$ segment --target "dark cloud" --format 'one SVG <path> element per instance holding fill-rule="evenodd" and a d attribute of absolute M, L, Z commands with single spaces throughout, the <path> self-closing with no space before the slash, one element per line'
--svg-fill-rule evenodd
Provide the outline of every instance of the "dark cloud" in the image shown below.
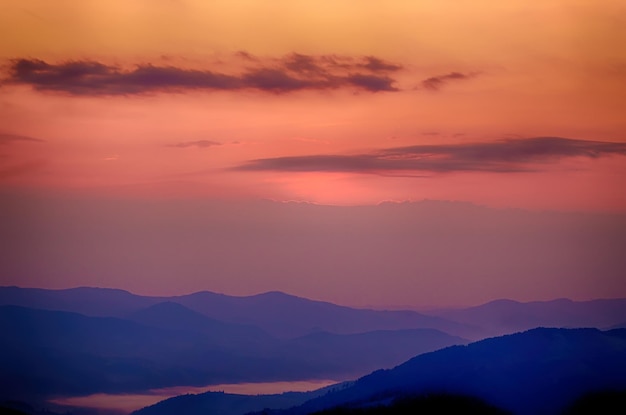
<path fill-rule="evenodd" d="M 426 79 L 421 82 L 422 87 L 433 91 L 437 91 L 449 82 L 454 81 L 465 80 L 470 79 L 476 76 L 476 74 L 465 74 L 458 72 L 452 72 L 447 74 L 431 77 Z"/>
<path fill-rule="evenodd" d="M 286 92 L 307 89 L 323 89 L 328 88 L 319 81 L 293 77 L 281 70 L 277 69 L 263 69 L 252 71 L 243 76 L 243 80 L 245 84 L 252 88 L 272 92 Z"/>
<path fill-rule="evenodd" d="M 167 145 L 168 147 L 185 148 L 194 147 L 205 148 L 222 145 L 222 143 L 214 141 L 206 140 L 198 140 L 196 141 L 191 141 L 181 142 L 174 144 Z"/>
<path fill-rule="evenodd" d="M 510 172 L 535 171 L 540 170 L 540 164 L 570 157 L 582 157 L 595 158 L 611 155 L 626 155 L 626 143 L 620 143 L 580 140 L 557 137 L 535 137 L 526 139 L 506 139 L 493 142 L 441 145 L 423 145 L 389 148 L 370 153 L 349 155 L 316 155 L 269 158 L 253 160 L 236 168 L 240 170 L 257 171 L 320 172 L 348 172 L 382 174 L 417 171 L 439 173 L 459 171 Z"/>
<path fill-rule="evenodd" d="M 21 142 L 30 142 L 35 143 L 40 142 L 44 142 L 44 140 L 27 136 L 13 134 L 5 133 L 0 133 L 0 145 Z"/>
<path fill-rule="evenodd" d="M 306 73 L 319 75 L 324 74 L 327 70 L 322 69 L 317 62 L 319 60 L 312 56 L 294 53 L 287 56 L 284 60 L 284 64 L 285 68 L 298 73 Z"/>
<path fill-rule="evenodd" d="M 233 89 L 242 87 L 241 82 L 238 78 L 208 71 L 189 70 L 172 67 L 160 67 L 149 65 L 141 65 L 130 71 L 124 71 L 118 68 L 91 61 L 74 61 L 55 65 L 39 60 L 31 60 L 21 59 L 14 62 L 11 68 L 11 74 L 10 83 L 27 84 L 38 90 L 63 92 L 75 95 L 122 95 L 164 90 L 191 89 Z"/>
<path fill-rule="evenodd" d="M 403 68 L 399 65 L 386 62 L 378 58 L 371 56 L 366 56 L 365 59 L 365 63 L 361 64 L 361 66 L 373 72 L 388 72 L 397 71 Z"/>
<path fill-rule="evenodd" d="M 370 92 L 389 91 L 397 91 L 397 89 L 392 85 L 394 81 L 393 79 L 386 76 L 370 75 L 358 74 L 348 75 L 347 80 L 352 84 Z"/>
<path fill-rule="evenodd" d="M 37 90 L 59 92 L 74 95 L 130 95 L 155 92 L 178 92 L 188 90 L 236 90 L 249 89 L 277 93 L 285 93 L 303 90 L 318 90 L 348 88 L 370 92 L 395 91 L 394 79 L 385 74 L 402 68 L 372 56 L 359 59 L 326 55 L 316 56 L 293 53 L 277 60 L 259 59 L 245 52 L 236 53 L 252 66 L 240 73 L 225 74 L 207 70 L 188 69 L 172 66 L 139 65 L 132 69 L 126 69 L 94 61 L 73 61 L 55 64 L 35 59 L 19 59 L 11 62 L 5 83 L 29 85 Z"/>

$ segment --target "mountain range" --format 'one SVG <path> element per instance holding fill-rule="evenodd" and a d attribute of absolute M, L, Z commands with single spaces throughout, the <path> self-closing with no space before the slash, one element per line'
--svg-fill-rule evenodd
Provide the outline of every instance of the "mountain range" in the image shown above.
<path fill-rule="evenodd" d="M 626 388 L 626 330 L 615 330 L 603 332 L 596 329 L 556 329 L 538 328 L 526 332 L 483 340 L 466 346 L 454 346 L 431 353 L 422 354 L 390 370 L 380 370 L 360 379 L 350 388 L 312 400 L 286 413 L 291 414 L 304 414 L 347 403 L 369 401 L 399 394 L 420 394 L 440 392 L 465 394 L 477 397 L 501 408 L 520 414 L 555 414 L 577 397 L 587 392 L 609 388 Z"/>
<path fill-rule="evenodd" d="M 71 396 L 98 393 L 130 393 L 171 386 L 318 379 L 352 380 L 378 369 L 395 369 L 371 374 L 377 381 L 371 384 L 362 379 L 338 396 L 325 391 L 329 404 L 342 404 L 354 399 L 368 399 L 368 393 L 385 394 L 386 390 L 362 389 L 363 385 L 410 386 L 412 392 L 421 392 L 419 385 L 437 386 L 435 372 L 448 379 L 458 379 L 451 391 L 471 394 L 503 408 L 517 407 L 514 401 L 494 401 L 486 390 L 494 390 L 506 398 L 508 391 L 497 389 L 507 382 L 484 379 L 485 389 L 464 389 L 465 381 L 499 370 L 525 354 L 524 347 L 537 350 L 535 358 L 547 358 L 541 352 L 543 346 L 566 359 L 536 362 L 539 368 L 552 367 L 556 372 L 543 375 L 557 377 L 567 362 L 576 367 L 580 359 L 607 357 L 608 361 L 592 361 L 600 369 L 612 358 L 622 358 L 623 330 L 602 331 L 595 330 L 530 331 L 520 335 L 497 337 L 505 345 L 491 348 L 492 340 L 474 341 L 544 326 L 565 328 L 588 327 L 603 328 L 620 327 L 626 314 L 626 299 L 579 302 L 564 300 L 524 303 L 507 300 L 499 300 L 466 309 L 432 311 L 428 314 L 411 311 L 387 311 L 351 308 L 274 292 L 247 297 L 236 297 L 208 292 L 168 297 L 139 296 L 120 290 L 92 288 L 51 290 L 0 286 L 0 327 L 4 339 L 0 344 L 0 398 L 33 401 L 52 396 Z M 423 356 L 448 356 L 428 373 L 431 362 L 415 369 L 420 376 L 399 377 L 389 373 L 404 373 L 402 367 L 412 367 Z M 516 362 L 510 378 L 520 383 L 518 368 L 531 368 L 532 360 Z M 254 400 L 225 394 L 208 400 L 247 402 L 254 406 Z M 302 405 L 303 410 L 330 408 L 318 398 Z M 576 351 L 576 342 L 593 345 L 587 357 Z M 601 341 L 618 346 L 619 351 L 613 356 Z M 301 404 L 305 395 L 298 395 L 297 402 L 281 397 L 278 401 Z M 573 348 L 561 352 L 558 338 Z M 583 375 L 570 373 L 568 379 Z M 531 390 L 536 381 L 525 385 Z M 498 351 L 509 350 L 499 358 Z"/>
<path fill-rule="evenodd" d="M 436 351 L 419 355 L 392 369 L 376 371 L 355 381 L 329 388 L 303 403 L 288 409 L 263 410 L 272 398 L 267 396 L 255 403 L 248 397 L 248 408 L 255 405 L 259 415 L 354 414 L 367 412 L 358 409 L 384 407 L 404 399 L 445 396 L 449 398 L 438 400 L 444 405 L 461 397 L 470 397 L 484 403 L 484 408 L 500 408 L 491 412 L 481 411 L 475 413 L 558 414 L 574 404 L 578 398 L 590 393 L 607 390 L 626 390 L 626 330 L 568 329 L 538 328 L 529 331 L 487 339 L 466 345 L 449 347 Z M 206 413 L 220 413 L 216 405 L 226 399 L 236 401 L 244 399 L 234 395 L 217 398 L 213 392 L 169 399 L 136 412 L 135 415 L 162 415 L 178 413 L 201 414 L 196 409 L 201 408 Z M 411 413 L 415 412 L 370 411 L 369 413 Z M 463 408 L 471 407 L 473 401 L 463 401 Z M 431 413 L 442 413 L 441 409 Z"/>
<path fill-rule="evenodd" d="M 4 387 L 0 397 L 30 399 L 34 396 L 67 395 L 85 395 L 101 392 L 113 393 L 142 391 L 170 386 L 309 379 L 345 379 L 357 377 L 377 368 L 393 366 L 416 354 L 468 341 L 436 329 L 420 327 L 420 322 L 432 323 L 446 320 L 413 313 L 388 313 L 369 310 L 359 310 L 272 293 L 253 297 L 249 320 L 263 321 L 272 319 L 279 308 L 289 320 L 302 308 L 305 322 L 292 332 L 308 332 L 307 335 L 287 337 L 268 332 L 243 318 L 220 320 L 206 315 L 210 306 L 204 307 L 205 314 L 180 304 L 190 298 L 197 309 L 203 309 L 199 299 L 227 297 L 209 293 L 181 298 L 140 297 L 123 291 L 86 288 L 60 291 L 21 289 L 11 287 L 0 290 L 0 327 L 6 340 L 0 344 L 0 381 Z M 354 333 L 330 332 L 323 329 L 339 326 L 335 322 L 343 318 L 344 331 L 352 320 L 363 329 Z M 329 311 L 313 319 L 314 307 Z M 236 305 L 230 307 L 232 315 L 245 315 Z M 391 321 L 390 329 L 379 329 L 385 320 Z M 371 326 L 367 326 L 368 316 L 373 316 Z M 270 303 L 275 307 L 264 314 Z M 230 298 L 243 303 L 248 299 Z M 292 306 L 290 314 L 284 309 Z"/>
<path fill-rule="evenodd" d="M 255 326 L 276 337 L 291 338 L 323 331 L 339 334 L 353 334 L 376 330 L 388 330 L 426 328 L 436 329 L 452 335 L 474 340 L 525 330 L 540 326 L 553 327 L 583 327 L 616 328 L 625 323 L 626 309 L 626 299 L 600 299 L 589 301 L 575 301 L 564 299 L 523 303 L 511 300 L 497 300 L 475 307 L 456 309 L 432 310 L 425 314 L 410 310 L 397 310 L 389 311 L 351 308 L 326 302 L 311 300 L 279 292 L 271 292 L 250 296 L 238 297 L 204 291 L 181 296 L 159 297 L 143 296 L 116 289 L 82 287 L 70 289 L 56 290 L 13 287 L 0 287 L 0 305 L 14 305 L 40 309 L 75 312 L 89 316 L 129 318 L 134 313 L 160 303 L 175 303 L 204 316 L 222 322 Z"/>

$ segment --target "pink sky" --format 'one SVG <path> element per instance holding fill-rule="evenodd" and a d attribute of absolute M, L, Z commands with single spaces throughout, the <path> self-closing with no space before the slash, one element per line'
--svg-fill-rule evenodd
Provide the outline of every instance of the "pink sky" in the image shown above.
<path fill-rule="evenodd" d="M 0 4 L 0 191 L 48 195 L 59 194 L 97 200 L 129 197 L 141 201 L 255 200 L 302 201 L 325 205 L 374 205 L 383 201 L 419 201 L 425 199 L 464 201 L 495 208 L 626 213 L 626 50 L 626 5 L 620 0 L 474 1 L 271 1 L 135 0 L 113 1 L 27 0 Z M 233 284 L 222 289 L 241 292 Z M 390 293 L 386 302 L 398 300 Z"/>

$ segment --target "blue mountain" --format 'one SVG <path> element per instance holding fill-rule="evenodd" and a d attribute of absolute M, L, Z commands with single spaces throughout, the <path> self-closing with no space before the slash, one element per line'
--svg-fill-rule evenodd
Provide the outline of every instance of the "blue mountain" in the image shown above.
<path fill-rule="evenodd" d="M 616 328 L 618 324 L 623 323 L 626 312 L 626 299 L 600 299 L 588 301 L 574 301 L 567 299 L 557 299 L 549 301 L 518 302 L 511 300 L 496 300 L 479 306 L 462 309 L 440 311 L 434 313 L 443 318 L 482 328 L 490 337 L 522 331 L 542 326 L 567 328 L 594 327 L 603 329 Z"/>
<path fill-rule="evenodd" d="M 607 389 L 626 389 L 626 330 L 601 331 L 596 329 L 561 329 L 537 328 L 530 331 L 488 339 L 463 346 L 454 346 L 430 353 L 422 354 L 390 370 L 379 370 L 357 380 L 352 386 L 317 398 L 289 410 L 272 412 L 286 415 L 307 414 L 340 406 L 350 406 L 354 407 L 387 403 L 400 396 L 421 396 L 429 394 L 459 394 L 479 398 L 492 405 L 517 414 L 555 414 L 563 410 L 577 398 L 589 392 Z"/>
<path fill-rule="evenodd" d="M 132 313 L 128 318 L 87 316 L 72 312 L 34 309 L 18 306 L 0 306 L 0 331 L 4 335 L 0 347 L 0 399 L 22 398 L 29 401 L 34 397 L 56 395 L 84 395 L 100 392 L 118 393 L 143 391 L 159 387 L 264 381 L 283 381 L 319 378 L 341 379 L 366 374 L 374 368 L 394 366 L 419 351 L 430 351 L 453 344 L 466 343 L 463 339 L 434 330 L 381 331 L 354 335 L 320 334 L 294 339 L 277 339 L 253 326 L 241 325 L 214 320 L 175 303 L 160 303 Z"/>
<path fill-rule="evenodd" d="M 477 328 L 435 316 L 431 316 L 412 311 L 387 311 L 351 308 L 320 301 L 315 301 L 279 292 L 270 292 L 251 296 L 239 297 L 204 291 L 182 296 L 162 297 L 139 296 L 122 290 L 83 287 L 63 290 L 52 290 L 12 287 L 0 287 L 0 305 L 14 305 L 32 308 L 74 312 L 90 316 L 109 317 L 129 317 L 140 310 L 162 303 L 176 303 L 212 319 L 242 325 L 253 325 L 275 336 L 286 338 L 300 337 L 317 331 L 325 331 L 340 334 L 349 334 L 380 330 L 393 330 L 427 328 L 436 329 L 457 336 L 468 338 L 476 338 Z"/>

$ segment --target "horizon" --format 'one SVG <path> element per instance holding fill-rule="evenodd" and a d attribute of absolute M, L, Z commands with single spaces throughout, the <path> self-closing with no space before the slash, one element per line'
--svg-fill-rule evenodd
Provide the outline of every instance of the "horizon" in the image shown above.
<path fill-rule="evenodd" d="M 57 287 L 88 285 L 119 287 L 144 294 L 183 293 L 208 289 L 240 296 L 275 290 L 352 306 L 451 306 L 483 303 L 498 297 L 524 301 L 562 297 L 581 299 L 626 296 L 625 263 L 620 247 L 626 245 L 626 123 L 620 103 L 626 95 L 626 54 L 620 46 L 624 31 L 613 19 L 626 13 L 626 7 L 618 1 L 553 0 L 547 3 L 470 1 L 364 3 L 359 0 L 325 3 L 243 0 L 234 5 L 228 0 L 128 1 L 63 1 L 32 0 L 3 4 L 0 22 L 10 36 L 0 38 L 0 226 L 4 233 L 0 246 L 7 258 L 0 266 L 0 284 Z"/>
<path fill-rule="evenodd" d="M 177 295 L 205 290 L 243 296 L 275 290 L 350 306 L 394 307 L 415 304 L 419 307 L 451 307 L 480 304 L 500 297 L 528 301 L 566 297 L 579 300 L 626 296 L 626 286 L 622 283 L 626 261 L 620 248 L 626 244 L 626 215 L 619 213 L 565 212 L 494 208 L 473 203 L 433 200 L 358 206 L 332 206 L 315 204 L 215 199 L 147 199 L 143 197 L 99 197 L 53 192 L 33 193 L 0 191 L 5 237 L 0 242 L 6 258 L 0 265 L 0 284 L 52 288 L 75 286 L 112 287 L 149 295 Z"/>
<path fill-rule="evenodd" d="M 564 297 L 545 299 L 523 300 L 518 300 L 511 298 L 495 298 L 482 303 L 470 304 L 447 305 L 435 306 L 418 304 L 412 305 L 361 305 L 363 306 L 333 302 L 328 300 L 317 298 L 311 298 L 287 292 L 275 290 L 242 295 L 213 291 L 208 289 L 180 294 L 145 294 L 121 288 L 111 287 L 85 286 L 79 286 L 59 288 L 52 288 L 28 286 L 21 286 L 12 285 L 8 286 L 0 286 L 0 289 L 9 288 L 42 290 L 49 291 L 68 291 L 85 289 L 119 291 L 140 297 L 157 298 L 167 299 L 185 297 L 205 293 L 209 294 L 243 299 L 277 294 L 313 302 L 325 303 L 342 307 L 366 310 L 387 311 L 414 311 L 420 313 L 428 313 L 428 311 L 438 311 L 474 308 L 481 307 L 492 303 L 509 302 L 523 304 L 550 303 L 564 301 L 575 303 L 584 303 L 598 301 L 609 301 L 626 299 L 626 297 L 598 297 L 583 299 L 575 299 Z"/>

